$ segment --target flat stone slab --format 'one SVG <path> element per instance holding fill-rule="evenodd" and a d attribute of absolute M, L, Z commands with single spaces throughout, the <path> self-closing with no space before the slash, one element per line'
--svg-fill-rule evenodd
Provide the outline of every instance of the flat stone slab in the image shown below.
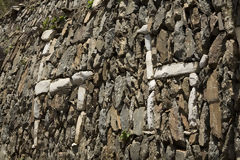
<path fill-rule="evenodd" d="M 192 73 L 197 71 L 198 67 L 198 62 L 183 63 L 181 62 L 179 63 L 174 63 L 165 65 L 159 68 L 155 71 L 155 73 L 154 77 L 157 78 L 163 78 L 176 76 L 186 74 Z"/>
<path fill-rule="evenodd" d="M 43 93 L 47 93 L 49 91 L 49 87 L 51 82 L 51 80 L 42 80 L 44 81 L 40 81 L 40 82 L 36 84 L 35 89 L 35 95 L 38 95 Z"/>
<path fill-rule="evenodd" d="M 55 94 L 57 92 L 64 92 L 69 89 L 70 89 L 72 85 L 70 79 L 71 78 L 66 78 L 62 79 L 58 79 L 57 81 L 51 83 L 50 86 L 50 90 L 49 90 L 51 94 Z"/>

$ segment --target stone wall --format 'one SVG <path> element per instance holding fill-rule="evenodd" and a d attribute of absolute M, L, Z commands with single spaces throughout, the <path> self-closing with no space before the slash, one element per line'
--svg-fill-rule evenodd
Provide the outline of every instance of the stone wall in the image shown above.
<path fill-rule="evenodd" d="M 206 0 L 179 0 L 171 1 L 139 0 L 133 1 L 117 0 L 95 0 L 91 2 L 86 0 L 44 0 L 22 5 L 16 6 L 0 20 L 0 47 L 3 48 L 0 54 L 0 159 L 109 159 L 127 159 L 131 160 L 146 159 L 175 159 L 179 160 L 190 159 L 240 159 L 240 116 L 239 112 L 240 98 L 239 90 L 240 86 L 239 48 L 240 34 L 240 9 L 238 1 Z"/>

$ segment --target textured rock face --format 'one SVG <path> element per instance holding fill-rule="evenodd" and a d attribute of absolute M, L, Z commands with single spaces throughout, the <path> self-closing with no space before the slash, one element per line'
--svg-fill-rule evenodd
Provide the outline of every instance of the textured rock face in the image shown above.
<path fill-rule="evenodd" d="M 145 159 L 149 160 L 156 159 L 227 159 L 231 160 L 240 158 L 240 120 L 239 116 L 240 92 L 239 44 L 240 40 L 240 6 L 237 1 L 223 0 L 173 1 L 142 0 L 138 1 L 98 0 L 91 1 L 71 0 L 43 0 L 41 1 L 32 1 L 27 4 L 16 6 L 0 19 L 0 159 L 85 159 L 89 160 L 102 159 Z"/>

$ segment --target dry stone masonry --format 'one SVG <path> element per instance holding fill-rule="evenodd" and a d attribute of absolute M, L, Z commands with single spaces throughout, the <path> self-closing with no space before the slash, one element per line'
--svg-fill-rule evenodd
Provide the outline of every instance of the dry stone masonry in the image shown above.
<path fill-rule="evenodd" d="M 236 0 L 177 0 L 173 1 L 159 0 L 137 0 L 133 1 L 121 0 L 41 0 L 15 6 L 0 19 L 0 159 L 73 159 L 104 160 L 108 159 L 117 160 L 161 159 L 172 160 L 224 159 L 231 160 L 240 159 L 240 69 L 239 64 L 240 58 L 240 2 Z"/>

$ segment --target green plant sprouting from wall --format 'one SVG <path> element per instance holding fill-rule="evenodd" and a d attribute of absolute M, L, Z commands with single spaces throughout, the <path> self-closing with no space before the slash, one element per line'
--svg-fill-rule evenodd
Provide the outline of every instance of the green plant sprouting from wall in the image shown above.
<path fill-rule="evenodd" d="M 122 131 L 122 132 L 120 136 L 121 137 L 119 137 L 122 142 L 127 142 L 127 141 L 129 138 L 131 134 L 130 133 L 126 131 Z"/>
<path fill-rule="evenodd" d="M 44 30 L 49 29 L 56 29 L 59 25 L 60 24 L 64 22 L 65 22 L 66 18 L 65 16 L 60 16 L 58 17 L 53 17 L 51 20 L 48 16 L 42 23 L 42 27 Z"/>
<path fill-rule="evenodd" d="M 89 9 L 92 8 L 92 7 L 94 0 L 88 0 L 88 7 Z"/>

